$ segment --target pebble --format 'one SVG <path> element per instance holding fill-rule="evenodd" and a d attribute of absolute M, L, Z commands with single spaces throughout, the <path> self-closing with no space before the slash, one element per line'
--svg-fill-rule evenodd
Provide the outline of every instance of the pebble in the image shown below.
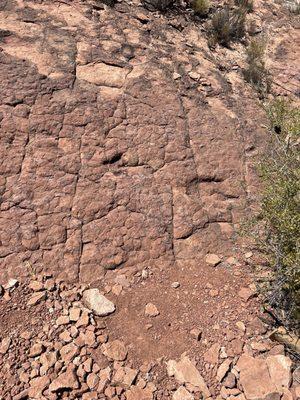
<path fill-rule="evenodd" d="M 151 317 L 155 317 L 159 315 L 160 313 L 155 305 L 151 303 L 147 303 L 149 304 L 146 304 L 145 309 L 145 315 Z"/>
<path fill-rule="evenodd" d="M 205 258 L 205 262 L 208 264 L 213 266 L 217 266 L 221 261 L 220 257 L 218 255 L 214 254 L 207 254 Z"/>

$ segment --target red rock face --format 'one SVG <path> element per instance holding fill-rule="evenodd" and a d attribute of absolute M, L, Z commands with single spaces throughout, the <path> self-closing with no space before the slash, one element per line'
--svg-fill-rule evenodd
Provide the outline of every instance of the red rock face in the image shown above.
<path fill-rule="evenodd" d="M 41 6 L 29 1 L 23 9 L 17 2 L 11 2 L 0 9 L 1 29 L 7 33 L 1 36 L 0 71 L 0 118 L 1 122 L 0 155 L 1 228 L 0 247 L 1 274 L 3 278 L 26 275 L 32 269 L 41 269 L 70 280 L 92 281 L 101 278 L 106 270 L 122 267 L 168 266 L 179 260 L 188 260 L 218 249 L 219 254 L 231 246 L 236 224 L 244 213 L 247 197 L 255 185 L 251 156 L 261 134 L 258 121 L 261 117 L 259 109 L 247 94 L 241 81 L 230 84 L 211 60 L 207 47 L 195 27 L 188 27 L 182 32 L 169 25 L 124 4 L 112 9 L 95 10 L 91 3 L 70 5 L 46 0 Z M 185 44 L 188 39 L 194 51 Z"/>

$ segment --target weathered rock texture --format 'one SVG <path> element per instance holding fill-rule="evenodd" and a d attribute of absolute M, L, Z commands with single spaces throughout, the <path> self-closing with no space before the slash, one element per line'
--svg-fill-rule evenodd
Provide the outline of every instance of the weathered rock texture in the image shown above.
<path fill-rule="evenodd" d="M 105 270 L 123 266 L 148 266 L 172 264 L 178 260 L 188 260 L 218 248 L 226 251 L 242 213 L 255 185 L 251 159 L 263 133 L 263 116 L 251 92 L 246 87 L 240 73 L 226 52 L 215 55 L 207 48 L 207 42 L 198 26 L 181 16 L 167 19 L 125 2 L 111 8 L 92 1 L 48 1 L 39 4 L 33 1 L 0 2 L 0 102 L 1 140 L 0 149 L 1 237 L 0 246 L 1 274 L 19 276 L 27 273 L 29 267 L 46 270 L 64 278 L 92 281 L 102 276 Z"/>

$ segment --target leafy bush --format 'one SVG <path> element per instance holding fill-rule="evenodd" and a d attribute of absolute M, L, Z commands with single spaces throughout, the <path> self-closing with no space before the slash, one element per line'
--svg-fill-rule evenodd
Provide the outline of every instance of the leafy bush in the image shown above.
<path fill-rule="evenodd" d="M 238 39 L 242 38 L 245 34 L 245 25 L 246 11 L 242 8 L 232 11 L 228 8 L 224 9 L 216 12 L 213 16 L 211 24 L 211 35 L 215 42 L 216 42 L 229 48 L 231 42 Z"/>
<path fill-rule="evenodd" d="M 265 96 L 270 90 L 271 82 L 270 75 L 265 65 L 264 57 L 266 45 L 265 46 L 265 41 L 260 38 L 255 38 L 257 39 L 252 39 L 246 50 L 247 58 L 246 57 L 247 64 L 247 68 L 243 71 L 245 79 L 248 82 L 257 90 L 261 97 L 265 97 Z"/>
<path fill-rule="evenodd" d="M 253 12 L 254 9 L 253 0 L 235 0 L 235 4 L 240 7 L 245 9 L 248 13 Z"/>
<path fill-rule="evenodd" d="M 269 301 L 272 306 L 280 310 L 279 317 L 296 328 L 300 328 L 300 154 L 299 150 L 300 144 L 300 109 L 295 108 L 288 102 L 282 99 L 278 99 L 266 107 L 270 119 L 271 139 L 269 147 L 260 169 L 264 187 L 262 197 L 261 212 L 259 216 L 259 227 L 263 229 L 264 249 L 274 270 L 274 277 L 269 294 Z"/>
<path fill-rule="evenodd" d="M 209 12 L 210 4 L 208 0 L 194 0 L 192 4 L 195 13 L 201 17 L 205 17 L 207 16 Z"/>

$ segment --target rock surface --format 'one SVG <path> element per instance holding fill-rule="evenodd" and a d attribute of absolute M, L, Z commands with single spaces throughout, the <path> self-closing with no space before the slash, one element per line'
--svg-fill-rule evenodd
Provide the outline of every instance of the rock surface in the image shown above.
<path fill-rule="evenodd" d="M 0 398 L 7 400 L 36 399 L 131 400 L 200 399 L 204 397 L 219 400 L 293 400 L 300 396 L 297 373 L 283 347 L 269 341 L 267 328 L 258 317 L 260 312 L 250 265 L 255 262 L 255 252 L 248 250 L 235 233 L 239 224 L 255 205 L 259 187 L 254 163 L 265 142 L 266 119 L 255 92 L 244 81 L 242 71 L 245 65 L 245 44 L 251 36 L 227 49 L 221 46 L 208 47 L 207 30 L 211 15 L 205 21 L 195 17 L 187 2 L 177 0 L 171 10 L 166 2 L 130 0 L 44 0 L 4 1 L 0 2 L 0 309 Z M 268 35 L 268 66 L 274 75 L 274 94 L 298 94 L 299 63 L 294 39 L 296 19 L 284 9 L 282 2 L 257 2 L 246 24 L 254 20 L 253 29 Z M 212 13 L 222 5 L 211 2 Z"/>

